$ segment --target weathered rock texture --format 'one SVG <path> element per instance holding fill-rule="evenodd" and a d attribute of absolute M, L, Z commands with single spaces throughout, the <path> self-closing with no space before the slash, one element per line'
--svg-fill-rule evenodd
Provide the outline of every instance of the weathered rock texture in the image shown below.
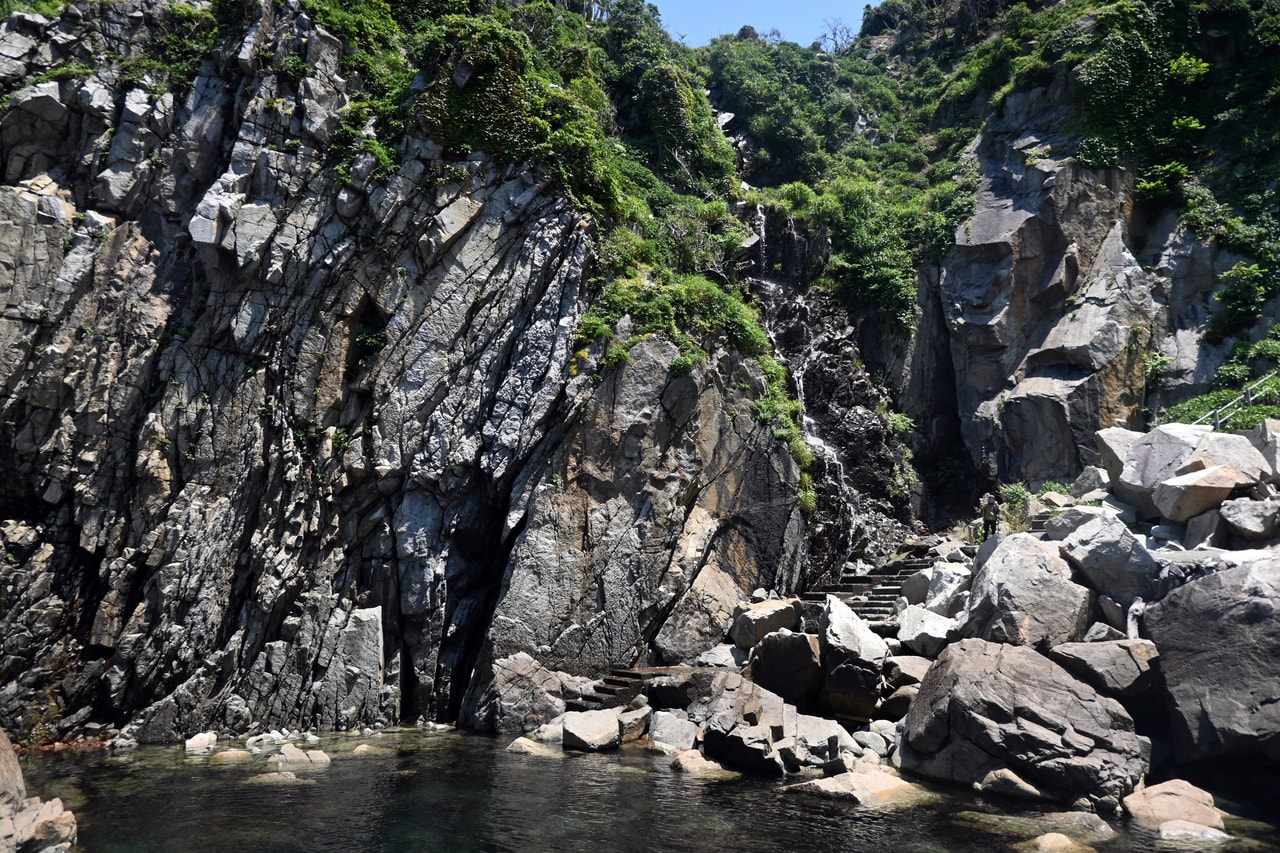
<path fill-rule="evenodd" d="M 28 16 L 0 25 L 0 84 L 19 91 L 0 125 L 0 524 L 7 560 L 0 607 L 0 723 L 23 730 L 46 724 L 54 735 L 135 721 L 138 740 L 170 740 L 206 728 L 241 729 L 253 721 L 333 727 L 479 715 L 496 662 L 526 652 L 553 669 L 581 675 L 640 661 L 690 658 L 720 641 L 736 602 L 757 586 L 787 592 L 798 583 L 803 546 L 795 495 L 799 472 L 784 448 L 748 414 L 763 382 L 749 361 L 720 350 L 683 377 L 668 374 L 674 348 L 651 340 L 621 369 L 601 370 L 594 347 L 575 355 L 572 339 L 589 271 L 592 226 L 525 170 L 477 157 L 454 161 L 416 131 L 399 141 L 400 162 L 384 174 L 368 153 L 338 171 L 327 147 L 349 95 L 339 43 L 289 6 L 263 5 L 243 38 L 224 40 L 190 83 L 130 82 L 100 56 L 144 54 L 163 14 L 160 0 L 128 0 L 50 22 Z M 66 60 L 97 65 L 92 77 L 24 85 Z M 274 60 L 301 54 L 312 70 L 302 81 L 272 71 Z"/>
<path fill-rule="evenodd" d="M 1225 350 L 1202 343 L 1197 331 L 1205 321 L 1217 275 L 1239 259 L 1180 230 L 1173 214 L 1156 222 L 1137 221 L 1130 175 L 1117 170 L 1089 170 L 1072 161 L 1078 127 L 1069 75 L 1061 72 L 1045 85 L 1010 94 L 987 120 L 968 152 L 980 178 L 975 214 L 956 231 L 955 245 L 936 271 L 920 276 L 918 333 L 902 358 L 893 360 L 905 411 L 922 424 L 957 424 L 966 454 L 984 475 L 1001 482 L 1071 481 L 1084 467 L 1102 462 L 1093 449 L 1093 434 L 1101 427 L 1138 426 L 1141 408 L 1159 399 L 1143 378 L 1143 356 L 1155 352 L 1173 359 L 1165 380 L 1169 388 L 1206 387 Z M 935 442 L 953 441 L 939 434 Z"/>
<path fill-rule="evenodd" d="M 948 647 L 923 679 L 918 696 L 901 725 L 904 738 L 897 755 L 903 769 L 932 778 L 1001 793 L 1073 801 L 1084 797 L 1101 809 L 1114 810 L 1146 772 L 1148 746 L 1135 734 L 1133 721 L 1117 701 L 1101 695 L 1029 648 L 968 639 Z"/>
<path fill-rule="evenodd" d="M 1146 612 L 1144 623 L 1158 649 L 1179 761 L 1208 758 L 1247 757 L 1257 760 L 1260 753 L 1273 764 L 1280 761 L 1280 619 L 1275 612 L 1280 604 L 1280 555 L 1269 556 L 1195 580 L 1175 590 Z"/>

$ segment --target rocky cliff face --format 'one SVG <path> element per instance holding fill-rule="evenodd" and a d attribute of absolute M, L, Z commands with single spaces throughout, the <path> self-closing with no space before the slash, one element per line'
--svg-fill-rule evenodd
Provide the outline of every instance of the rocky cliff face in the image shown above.
<path fill-rule="evenodd" d="M 1051 85 L 1009 95 L 968 149 L 981 178 L 976 214 L 957 231 L 955 246 L 935 276 L 922 276 L 920 333 L 900 362 L 906 366 L 898 375 L 906 410 L 919 422 L 937 424 L 933 441 L 946 441 L 952 403 L 950 389 L 938 391 L 939 383 L 954 385 L 961 437 L 969 457 L 984 475 L 1000 481 L 1070 481 L 1084 465 L 1097 464 L 1091 437 L 1101 426 L 1141 426 L 1144 408 L 1156 403 L 1158 388 L 1145 382 L 1144 356 L 1170 356 L 1169 383 L 1204 387 L 1224 353 L 1202 343 L 1199 333 L 1211 309 L 1217 275 L 1239 260 L 1179 230 L 1174 216 L 1148 223 L 1134 197 L 1130 174 L 1086 169 L 1073 162 L 1071 81 L 1061 74 Z"/>
<path fill-rule="evenodd" d="M 327 148 L 355 82 L 341 76 L 342 46 L 292 6 L 263 5 L 241 41 L 225 40 L 187 87 L 120 73 L 120 60 L 146 51 L 164 4 L 139 0 L 69 9 L 60 21 L 16 15 L 0 28 L 0 83 L 15 93 L 0 126 L 0 410 L 0 515 L 6 562 L 0 598 L 0 725 L 45 737 L 136 721 L 139 739 L 160 741 L 212 726 L 243 730 L 252 720 L 329 727 L 456 716 L 489 678 L 492 660 L 521 650 L 575 674 L 648 660 L 683 660 L 720 640 L 737 599 L 759 585 L 786 591 L 800 583 L 804 548 L 796 494 L 799 472 L 785 449 L 749 413 L 763 382 L 749 361 L 723 350 L 682 378 L 669 374 L 674 351 L 657 340 L 638 345 L 628 366 L 606 369 L 572 345 L 591 262 L 591 225 L 522 168 L 503 167 L 480 155 L 453 161 L 420 132 L 407 135 L 400 162 L 388 171 L 364 153 L 343 174 Z M 301 52 L 311 70 L 298 80 L 272 71 L 272 58 Z M 41 75 L 72 62 L 93 66 L 93 74 Z"/>

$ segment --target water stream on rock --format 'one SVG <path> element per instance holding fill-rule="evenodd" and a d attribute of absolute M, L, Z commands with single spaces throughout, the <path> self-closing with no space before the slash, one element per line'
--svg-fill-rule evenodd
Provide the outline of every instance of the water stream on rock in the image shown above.
<path fill-rule="evenodd" d="M 863 370 L 856 329 L 844 307 L 831 292 L 801 283 L 812 278 L 814 248 L 806 237 L 797 233 L 788 219 L 776 221 L 761 207 L 750 221 L 754 234 L 754 276 L 747 281 L 760 306 L 762 324 L 771 340 L 775 358 L 788 369 L 793 391 L 802 404 L 804 440 L 815 458 L 808 471 L 818 500 L 809 517 L 809 580 L 814 587 L 848 574 L 861 574 L 891 553 L 895 544 L 914 533 L 904 522 L 906 514 L 888 501 L 886 481 L 898 462 L 879 411 L 888 401 Z"/>
<path fill-rule="evenodd" d="M 941 851 L 986 853 L 1032 836 L 1025 830 L 999 830 L 994 805 L 946 796 L 936 805 L 897 813 L 878 813 L 842 803 L 783 791 L 781 780 L 746 776 L 724 781 L 697 779 L 670 770 L 670 760 L 635 745 L 616 753 L 534 757 L 505 752 L 507 740 L 458 733 L 405 731 L 367 738 L 327 737 L 319 745 L 334 758 L 327 768 L 297 773 L 298 782 L 267 784 L 250 780 L 268 772 L 264 755 L 245 763 L 219 764 L 204 756 L 187 756 L 180 747 L 144 747 L 115 757 L 102 752 L 27 754 L 22 761 L 29 788 L 45 797 L 61 796 L 75 812 L 81 826 L 79 849 L 93 853 L 144 853 L 148 851 L 298 853 L 424 851 L 727 851 Z M 1252 841 L 1235 840 L 1219 850 L 1280 850 L 1280 831 L 1251 823 Z M 1094 845 L 1100 852 L 1154 849 L 1152 837 L 1122 832 L 1112 840 Z M 380 752 L 358 757 L 351 751 L 364 742 Z"/>

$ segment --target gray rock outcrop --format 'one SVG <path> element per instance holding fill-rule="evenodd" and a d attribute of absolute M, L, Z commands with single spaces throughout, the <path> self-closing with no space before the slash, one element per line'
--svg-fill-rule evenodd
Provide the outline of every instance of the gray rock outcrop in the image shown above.
<path fill-rule="evenodd" d="M 1081 639 L 1087 626 L 1092 601 L 1090 590 L 1071 581 L 1071 569 L 1052 542 L 1043 542 L 1028 534 L 1017 533 L 1007 537 L 978 566 L 973 576 L 968 608 L 962 629 L 963 635 L 996 642 L 1035 646 L 1045 651 L 1056 645 Z"/>
<path fill-rule="evenodd" d="M 125 59 L 143 54 L 162 33 L 161 1 L 98 4 L 42 25 L 0 23 L 0 76 L 15 92 L 0 128 L 0 305 L 0 407 L 6 424 L 0 461 L 0 537 L 9 556 L 0 633 L 0 723 L 20 729 L 39 715 L 65 723 L 56 735 L 129 722 L 138 741 L 174 741 L 207 729 L 243 731 L 252 720 L 324 729 L 439 718 L 494 726 L 545 717 L 556 710 L 499 710 L 488 702 L 502 663 L 524 653 L 551 670 L 585 676 L 640 662 L 690 660 L 722 640 L 737 603 L 758 587 L 785 594 L 797 587 L 804 564 L 798 469 L 784 445 L 748 413 L 766 383 L 750 359 L 705 340 L 709 358 L 679 377 L 667 369 L 679 352 L 659 339 L 638 343 L 627 366 L 602 367 L 602 345 L 574 343 L 574 330 L 588 303 L 594 225 L 526 167 L 448 153 L 416 128 L 385 143 L 395 151 L 389 167 L 364 151 L 336 169 L 325 152 L 354 92 L 341 69 L 345 46 L 293 6 L 256 6 L 250 26 L 214 49 L 189 81 L 131 80 L 98 47 L 105 37 Z M 275 71 L 277 59 L 301 56 L 312 70 L 301 83 Z M 56 64 L 93 63 L 89 77 L 42 79 Z"/>
<path fill-rule="evenodd" d="M 1180 761 L 1260 754 L 1271 763 L 1280 762 L 1280 618 L 1275 614 L 1280 604 L 1280 556 L 1270 552 L 1235 568 L 1229 568 L 1189 582 L 1147 609 L 1143 624 L 1160 651 L 1160 665 L 1173 724 L 1175 746 Z"/>
<path fill-rule="evenodd" d="M 948 647 L 926 675 L 917 698 L 900 724 L 902 736 L 895 760 L 905 770 L 933 779 L 1004 793 L 1073 802 L 1086 800 L 1101 810 L 1114 810 L 1139 782 L 1147 768 L 1149 745 L 1135 734 L 1133 721 L 1116 700 L 1105 697 L 1029 648 L 968 639 Z"/>

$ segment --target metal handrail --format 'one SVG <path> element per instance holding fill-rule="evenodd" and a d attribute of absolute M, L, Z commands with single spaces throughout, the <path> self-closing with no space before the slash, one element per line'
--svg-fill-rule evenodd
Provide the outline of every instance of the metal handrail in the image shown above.
<path fill-rule="evenodd" d="M 1280 369 L 1277 369 L 1242 389 L 1242 393 L 1227 403 L 1207 413 L 1191 423 L 1191 425 L 1198 425 L 1211 419 L 1215 429 L 1220 429 L 1224 413 L 1229 411 L 1243 401 L 1249 405 L 1253 404 L 1253 392 L 1264 383 L 1280 374 Z"/>

